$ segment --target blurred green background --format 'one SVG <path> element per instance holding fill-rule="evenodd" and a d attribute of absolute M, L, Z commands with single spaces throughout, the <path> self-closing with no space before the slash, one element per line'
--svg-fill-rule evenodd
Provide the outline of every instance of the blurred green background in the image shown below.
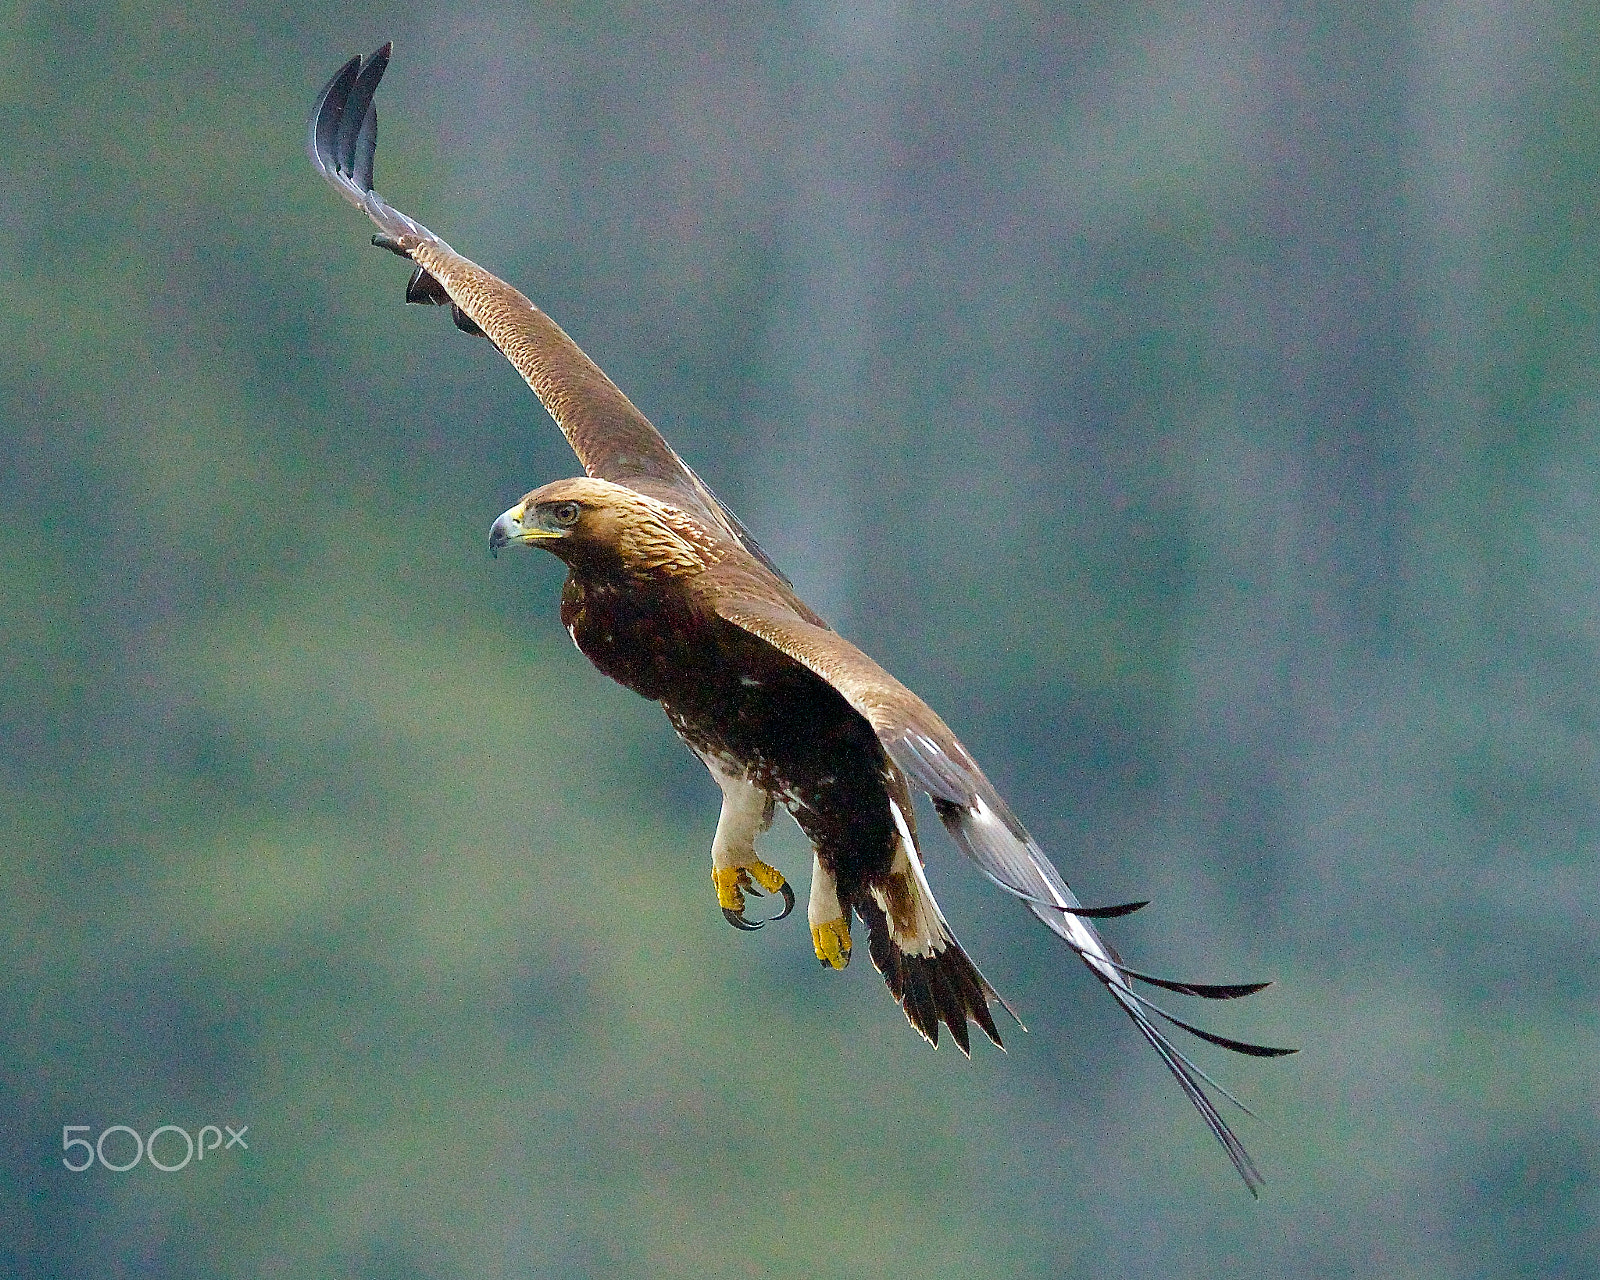
<path fill-rule="evenodd" d="M 1406 5 L 727 3 L 137 6 L 16 1 L 0 10 L 0 252 L 0 1273 L 29 1277 L 789 1275 L 1546 1276 L 1600 1273 L 1599 1019 L 1600 373 L 1600 11 L 1586 3 L 1432 0 Z M 380 96 L 379 190 L 545 306 L 646 410 L 827 615 L 945 713 L 1086 899 L 1155 901 L 1107 932 L 1145 967 L 1203 979 L 1279 978 L 1270 994 L 1207 1011 L 1211 1026 L 1305 1049 L 1278 1064 L 1198 1054 L 1262 1114 L 1238 1125 L 1271 1184 L 1255 1205 L 1155 1058 L 1082 968 L 969 869 L 930 822 L 930 872 L 956 930 L 1032 1028 L 969 1062 L 914 1037 L 863 956 L 844 975 L 819 972 L 800 918 L 747 937 L 723 924 L 706 875 L 717 793 L 653 708 L 594 674 L 559 629 L 554 559 L 486 556 L 488 523 L 524 490 L 577 469 L 562 439 L 507 364 L 436 311 L 400 305 L 405 275 L 304 160 L 304 117 L 336 64 L 394 37 L 397 55 Z M 174 1173 L 63 1169 L 61 1126 L 248 1124 L 250 1144 Z M 807 851 L 787 821 L 766 847 L 804 889 Z"/>

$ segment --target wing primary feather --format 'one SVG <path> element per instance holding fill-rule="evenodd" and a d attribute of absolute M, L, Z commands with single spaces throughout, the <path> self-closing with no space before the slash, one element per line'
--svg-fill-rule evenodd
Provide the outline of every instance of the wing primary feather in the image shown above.
<path fill-rule="evenodd" d="M 970 804 L 971 790 L 935 743 L 912 730 L 906 730 L 900 737 L 884 744 L 890 755 L 935 801 L 937 807 L 940 802 L 965 808 Z"/>
<path fill-rule="evenodd" d="M 330 78 L 319 96 L 312 114 L 308 134 L 308 152 L 315 167 L 326 177 L 332 179 L 330 172 L 333 154 L 333 145 L 338 133 L 339 123 L 349 88 L 359 73 L 362 59 L 357 55 L 345 62 Z"/>
<path fill-rule="evenodd" d="M 1120 918 L 1138 911 L 1149 905 L 1149 900 L 1142 900 L 1109 906 L 1094 908 L 1083 906 L 1068 907 L 1057 904 L 1042 903 L 1041 905 L 1054 905 L 1057 910 L 1083 918 L 1100 919 Z"/>
<path fill-rule="evenodd" d="M 1089 966 L 1120 1001 L 1131 1000 L 1172 1024 L 1208 1042 L 1244 1055 L 1260 1057 L 1279 1057 L 1298 1053 L 1299 1049 L 1268 1046 L 1234 1039 L 1207 1031 L 1174 1016 L 1137 991 L 1123 983 L 1115 983 L 1099 970 L 1098 965 L 1107 964 L 1121 975 L 1125 969 L 1117 960 L 1093 955 L 1069 938 L 1063 939 Z M 1168 986 L 1166 982 L 1159 982 L 1155 985 Z"/>
<path fill-rule="evenodd" d="M 788 580 L 732 513 L 677 455 L 648 420 L 559 327 L 504 281 L 458 254 L 434 232 L 394 208 L 372 189 L 377 127 L 373 98 L 390 59 L 392 44 L 385 44 L 364 61 L 359 56 L 346 61 L 329 81 L 316 102 L 308 128 L 308 152 L 318 172 L 377 225 L 380 234 L 372 243 L 426 267 L 450 303 L 455 327 L 475 336 L 487 336 L 511 362 L 557 421 L 587 472 L 659 498 L 662 487 L 671 491 L 673 501 L 728 533 L 778 578 Z"/>
<path fill-rule="evenodd" d="M 1127 970 L 1114 955 L 1108 956 L 1092 952 L 1071 937 L 1056 929 L 1052 929 L 1086 964 L 1097 977 L 1126 1008 L 1131 1001 L 1203 1040 L 1248 1056 L 1277 1057 L 1297 1053 L 1299 1049 L 1274 1047 L 1237 1040 L 1206 1031 L 1172 1015 L 1129 985 L 1126 978 L 1135 977 L 1142 981 L 1147 980 L 1141 975 Z M 1172 988 L 1166 980 L 1159 980 L 1154 985 Z M 1051 922 L 1050 918 L 1038 916 L 1048 926 Z M 1240 991 L 1241 996 L 1251 991 Z"/>
<path fill-rule="evenodd" d="M 1184 1055 L 1155 1024 L 1158 1017 L 1216 1046 L 1252 1056 L 1278 1056 L 1294 1051 L 1250 1043 L 1207 1032 L 1166 1012 L 1134 987 L 1136 981 L 1203 998 L 1237 998 L 1261 989 L 1265 983 L 1206 984 L 1159 979 L 1128 968 L 1079 910 L 1082 904 L 948 728 L 922 701 L 841 636 L 799 616 L 791 607 L 741 597 L 717 599 L 718 615 L 762 639 L 816 673 L 843 695 L 874 731 L 891 763 L 932 797 L 937 814 L 958 845 L 988 879 L 1026 905 L 1030 913 L 1067 944 L 1114 997 L 1173 1074 L 1254 1195 L 1264 1183 L 1247 1152 L 1218 1113 L 1207 1086 L 1249 1115 L 1249 1109 Z"/>
<path fill-rule="evenodd" d="M 370 183 L 360 183 L 357 161 L 358 140 L 379 83 L 387 67 L 392 50 L 392 42 L 384 45 L 372 54 L 361 67 L 341 108 L 334 154 L 339 171 L 351 177 L 362 190 L 370 190 Z M 375 118 L 373 135 L 375 140 Z"/>
<path fill-rule="evenodd" d="M 1145 983 L 1181 994 L 1212 1000 L 1227 1000 L 1241 998 L 1261 991 L 1272 985 L 1272 981 L 1231 984 L 1212 984 L 1194 983 L 1160 978 L 1128 967 L 1119 963 L 1115 966 L 1125 976 Z"/>
<path fill-rule="evenodd" d="M 964 806 L 942 805 L 937 807 L 943 820 L 963 849 L 989 879 L 1033 908 L 1079 917 L 1096 918 L 1102 909 L 1080 908 L 1046 899 L 998 873 L 994 866 L 1018 861 L 1016 850 L 990 849 L 990 856 L 986 858 L 975 837 L 980 836 L 973 810 Z M 1111 965 L 1128 977 L 1180 993 L 1208 999 L 1230 999 L 1242 997 L 1263 989 L 1268 983 L 1208 984 L 1165 979 L 1130 969 L 1115 958 L 1105 957 L 1101 961 Z M 1047 884 L 1044 855 L 1032 846 L 1031 840 L 1023 842 L 1005 825 L 999 829 L 1017 842 L 1042 884 Z M 1111 907 L 1110 915 L 1127 914 L 1126 910 Z"/>
<path fill-rule="evenodd" d="M 965 842 L 958 837 L 958 842 L 971 861 L 977 863 L 980 873 L 1005 892 L 1031 906 L 1036 906 L 1066 915 L 1090 919 L 1110 919 L 1129 915 L 1151 904 L 1147 900 L 1101 908 L 1064 905 L 1035 895 L 1008 882 L 982 864 L 978 857 Z"/>
<path fill-rule="evenodd" d="M 358 186 L 370 191 L 374 186 L 375 156 L 377 141 L 377 114 L 375 105 L 369 105 L 356 138 L 353 177 Z"/>
<path fill-rule="evenodd" d="M 391 53 L 393 43 L 387 43 L 364 61 L 359 55 L 347 60 L 327 83 L 317 100 L 308 127 L 308 153 L 315 168 L 347 201 L 363 211 L 378 226 L 383 239 L 374 239 L 376 245 L 410 258 L 415 242 L 426 241 L 448 251 L 448 246 L 426 228 L 390 206 L 371 189 L 376 143 L 376 112 L 372 110 L 370 134 L 366 128 L 369 109 Z"/>
<path fill-rule="evenodd" d="M 1297 1048 L 1276 1047 L 1242 1041 L 1210 1032 L 1178 1018 L 1150 1002 L 1142 996 L 1134 996 L 1140 1003 L 1171 1024 L 1180 1028 L 1201 1039 L 1218 1046 L 1243 1055 L 1267 1058 L 1287 1056 L 1300 1052 Z"/>
<path fill-rule="evenodd" d="M 405 293 L 405 301 L 410 304 L 429 305 L 445 305 L 450 303 L 450 298 L 438 281 L 422 267 L 418 266 L 408 282 Z"/>
<path fill-rule="evenodd" d="M 1218 1082 L 1178 1048 L 1174 1043 L 1163 1036 L 1163 1043 L 1168 1052 L 1179 1061 L 1200 1081 L 1215 1091 L 1241 1113 L 1255 1120 L 1260 1120 L 1259 1115 L 1227 1088 Z"/>
<path fill-rule="evenodd" d="M 1246 1150 L 1222 1117 L 1205 1091 L 1203 1084 L 1210 1084 L 1247 1114 L 1253 1114 L 1229 1092 L 1219 1086 L 1177 1049 L 1137 1007 L 1121 1001 L 1119 1001 L 1141 1032 L 1156 1051 L 1227 1154 L 1253 1198 L 1258 1198 L 1265 1181 Z"/>
<path fill-rule="evenodd" d="M 473 336 L 487 336 L 482 328 L 457 304 L 452 301 L 451 306 L 451 317 L 456 328 L 464 333 Z"/>
<path fill-rule="evenodd" d="M 1120 985 L 1105 983 L 1109 991 L 1123 1009 L 1148 1037 L 1153 1036 L 1158 1041 L 1163 1058 L 1171 1057 L 1182 1063 L 1189 1073 L 1214 1090 L 1242 1113 L 1254 1119 L 1259 1119 L 1256 1113 L 1230 1090 L 1216 1080 L 1184 1053 L 1151 1022 L 1140 1007 L 1149 1003 L 1130 989 Z"/>

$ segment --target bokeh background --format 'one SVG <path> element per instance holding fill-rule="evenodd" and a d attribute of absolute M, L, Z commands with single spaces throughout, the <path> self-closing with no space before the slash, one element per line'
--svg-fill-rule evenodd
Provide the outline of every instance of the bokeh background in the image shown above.
<path fill-rule="evenodd" d="M 12 0 L 0 17 L 0 1107 L 0 1273 L 26 1277 L 1043 1275 L 1538 1277 L 1600 1272 L 1600 885 L 1600 435 L 1600 10 L 1564 0 L 1306 4 L 500 3 L 143 5 Z M 464 251 L 520 285 L 578 338 L 738 512 L 817 606 L 946 714 L 1086 899 L 1155 901 L 1108 932 L 1146 967 L 1204 979 L 1278 978 L 1270 994 L 1205 1011 L 1214 1027 L 1305 1049 L 1275 1064 L 1198 1051 L 1262 1116 L 1238 1125 L 1271 1184 L 1254 1204 L 1155 1058 L 1082 968 L 970 870 L 930 822 L 930 874 L 963 940 L 1031 1026 L 969 1062 L 915 1038 L 864 958 L 842 975 L 818 971 L 801 918 L 747 937 L 725 927 L 706 876 L 717 793 L 656 710 L 594 674 L 559 629 L 554 559 L 486 556 L 488 523 L 525 489 L 576 470 L 558 431 L 492 348 L 400 299 L 406 274 L 305 162 L 304 117 L 335 65 L 392 37 L 397 51 L 380 100 L 379 189 Z M 63 1169 L 61 1126 L 248 1124 L 250 1144 L 175 1173 Z M 787 821 L 766 846 L 804 888 L 807 851 Z"/>

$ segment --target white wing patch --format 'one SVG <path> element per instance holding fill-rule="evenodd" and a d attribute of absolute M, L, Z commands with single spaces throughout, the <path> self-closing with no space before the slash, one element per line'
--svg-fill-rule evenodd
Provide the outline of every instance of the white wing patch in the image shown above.
<path fill-rule="evenodd" d="M 1027 902 L 1029 909 L 1050 929 L 1069 941 L 1095 973 L 1114 986 L 1126 988 L 1130 985 L 1118 968 L 1104 941 L 1090 924 L 1068 910 L 1053 911 L 1044 903 Z M 1054 904 L 1063 909 L 1082 905 L 1066 886 L 1047 859 L 1030 842 L 1022 847 L 1040 872 L 1040 879 Z M 1009 828 L 979 795 L 969 812 L 969 822 L 1015 845 L 1021 843 Z"/>
<path fill-rule="evenodd" d="M 916 852 L 915 843 L 904 814 L 895 800 L 890 798 L 889 803 L 893 819 L 900 837 L 901 848 Z"/>
<path fill-rule="evenodd" d="M 891 798 L 889 803 L 899 836 L 889 875 L 890 880 L 899 880 L 905 891 L 901 898 L 910 905 L 909 918 L 900 918 L 891 906 L 891 895 L 878 885 L 870 886 L 869 892 L 886 917 L 892 941 L 904 952 L 925 958 L 943 951 L 951 940 L 951 934 L 926 879 L 910 828 L 898 804 Z"/>

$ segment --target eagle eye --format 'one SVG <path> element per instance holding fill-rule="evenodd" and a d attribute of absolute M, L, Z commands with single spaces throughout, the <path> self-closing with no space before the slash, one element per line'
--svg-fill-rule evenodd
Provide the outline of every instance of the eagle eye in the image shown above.
<path fill-rule="evenodd" d="M 580 509 L 578 503 L 567 501 L 558 504 L 551 509 L 551 517 L 557 525 L 570 527 L 576 523 L 580 515 Z"/>

